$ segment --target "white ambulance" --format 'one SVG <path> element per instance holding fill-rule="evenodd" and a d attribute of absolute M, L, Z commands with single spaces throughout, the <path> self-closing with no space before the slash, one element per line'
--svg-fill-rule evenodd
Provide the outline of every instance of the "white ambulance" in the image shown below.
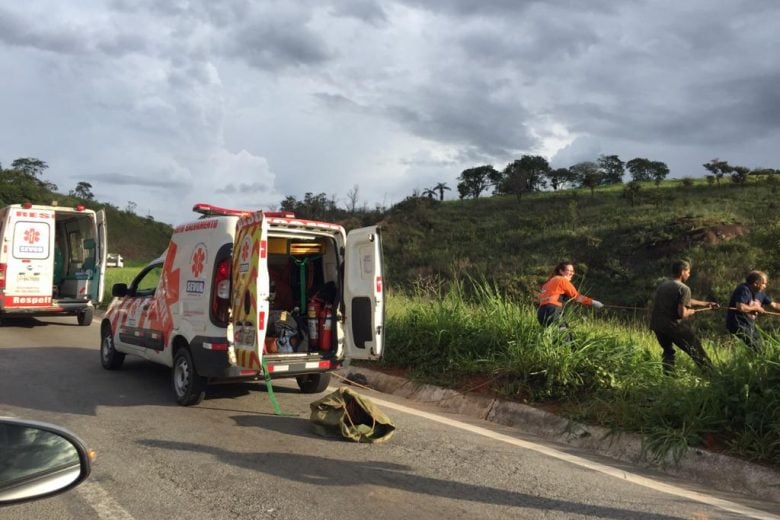
<path fill-rule="evenodd" d="M 179 405 L 195 405 L 203 400 L 208 383 L 249 379 L 295 377 L 302 393 L 316 393 L 327 389 L 332 371 L 354 359 L 376 359 L 382 356 L 384 329 L 384 298 L 380 231 L 376 226 L 346 232 L 340 225 L 294 218 L 292 213 L 232 210 L 199 203 L 192 209 L 202 215 L 199 219 L 176 227 L 165 253 L 143 269 L 129 285 L 117 284 L 111 289 L 114 298 L 101 324 L 101 364 L 108 370 L 119 369 L 128 353 L 172 368 L 173 389 Z"/>
<path fill-rule="evenodd" d="M 36 316 L 59 315 L 75 315 L 80 325 L 89 325 L 92 321 L 95 305 L 101 301 L 104 283 L 106 247 L 105 211 L 92 211 L 79 204 L 74 208 L 25 204 L 13 205 L 0 209 L 0 317 L 27 315 Z"/>

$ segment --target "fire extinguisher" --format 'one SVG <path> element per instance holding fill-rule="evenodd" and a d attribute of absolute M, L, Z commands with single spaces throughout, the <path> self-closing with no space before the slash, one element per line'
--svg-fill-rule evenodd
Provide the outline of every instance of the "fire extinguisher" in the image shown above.
<path fill-rule="evenodd" d="M 308 303 L 307 312 L 307 319 L 309 340 L 309 344 L 313 346 L 318 345 L 319 331 L 319 325 L 320 303 L 318 299 L 311 297 Z"/>
<path fill-rule="evenodd" d="M 321 350 L 330 350 L 332 345 L 332 333 L 333 319 L 332 308 L 330 304 L 323 305 L 321 312 L 321 327 L 319 337 L 319 346 Z"/>

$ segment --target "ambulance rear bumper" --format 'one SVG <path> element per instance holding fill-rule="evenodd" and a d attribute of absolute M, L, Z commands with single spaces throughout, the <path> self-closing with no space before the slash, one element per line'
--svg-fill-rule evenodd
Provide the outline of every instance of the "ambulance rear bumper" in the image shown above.
<path fill-rule="evenodd" d="M 0 315 L 7 316 L 45 316 L 74 315 L 78 314 L 87 308 L 93 308 L 91 301 L 57 301 L 55 300 L 52 305 L 42 306 L 6 305 L 0 304 Z"/>

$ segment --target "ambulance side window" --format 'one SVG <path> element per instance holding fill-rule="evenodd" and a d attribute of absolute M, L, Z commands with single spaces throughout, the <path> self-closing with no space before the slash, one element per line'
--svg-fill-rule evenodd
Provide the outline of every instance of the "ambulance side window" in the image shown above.
<path fill-rule="evenodd" d="M 153 296 L 158 285 L 162 271 L 162 264 L 151 266 L 146 271 L 141 273 L 134 281 L 131 290 L 131 294 L 142 297 Z"/>

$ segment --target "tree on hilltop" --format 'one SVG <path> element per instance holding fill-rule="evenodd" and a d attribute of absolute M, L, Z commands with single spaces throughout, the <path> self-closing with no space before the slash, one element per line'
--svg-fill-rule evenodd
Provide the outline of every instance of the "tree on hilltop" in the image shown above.
<path fill-rule="evenodd" d="M 589 188 L 591 192 L 591 196 L 594 196 L 595 188 L 603 183 L 603 175 L 597 164 L 591 161 L 585 161 L 573 165 L 568 169 L 572 172 L 577 183 L 581 187 Z"/>
<path fill-rule="evenodd" d="M 568 168 L 558 168 L 558 169 L 547 171 L 546 177 L 550 186 L 556 191 L 560 188 L 564 187 L 565 185 L 576 181 L 575 176 Z"/>
<path fill-rule="evenodd" d="M 492 165 L 484 165 L 478 167 L 467 169 L 462 172 L 458 178 L 459 182 L 457 188 L 461 199 L 468 197 L 478 198 L 482 192 L 486 190 L 491 183 L 491 179 L 495 179 L 498 173 Z"/>
<path fill-rule="evenodd" d="M 496 193 L 515 195 L 519 202 L 523 193 L 528 192 L 537 191 L 545 187 L 546 183 L 546 177 L 550 169 L 549 163 L 544 157 L 540 156 L 523 155 L 520 159 L 508 164 L 503 171 L 497 178 L 496 187 Z"/>
<path fill-rule="evenodd" d="M 18 158 L 12 162 L 11 167 L 13 169 L 34 177 L 41 177 L 43 173 L 48 167 L 47 163 L 39 159 L 28 157 L 26 158 Z"/>
<path fill-rule="evenodd" d="M 618 155 L 602 155 L 597 159 L 597 164 L 602 173 L 603 179 L 603 184 L 619 184 L 623 182 L 623 177 L 625 173 L 625 163 L 621 160 L 620 160 Z"/>
<path fill-rule="evenodd" d="M 733 171 L 733 167 L 726 161 L 722 161 L 717 158 L 715 158 L 704 164 L 702 166 L 706 169 L 713 174 L 714 177 L 717 184 L 719 184 L 721 179 L 725 174 L 729 174 Z"/>
<path fill-rule="evenodd" d="M 436 184 L 433 188 L 433 190 L 437 191 L 439 194 L 439 200 L 443 202 L 444 192 L 445 190 L 450 192 L 451 188 L 445 183 L 440 182 Z"/>

